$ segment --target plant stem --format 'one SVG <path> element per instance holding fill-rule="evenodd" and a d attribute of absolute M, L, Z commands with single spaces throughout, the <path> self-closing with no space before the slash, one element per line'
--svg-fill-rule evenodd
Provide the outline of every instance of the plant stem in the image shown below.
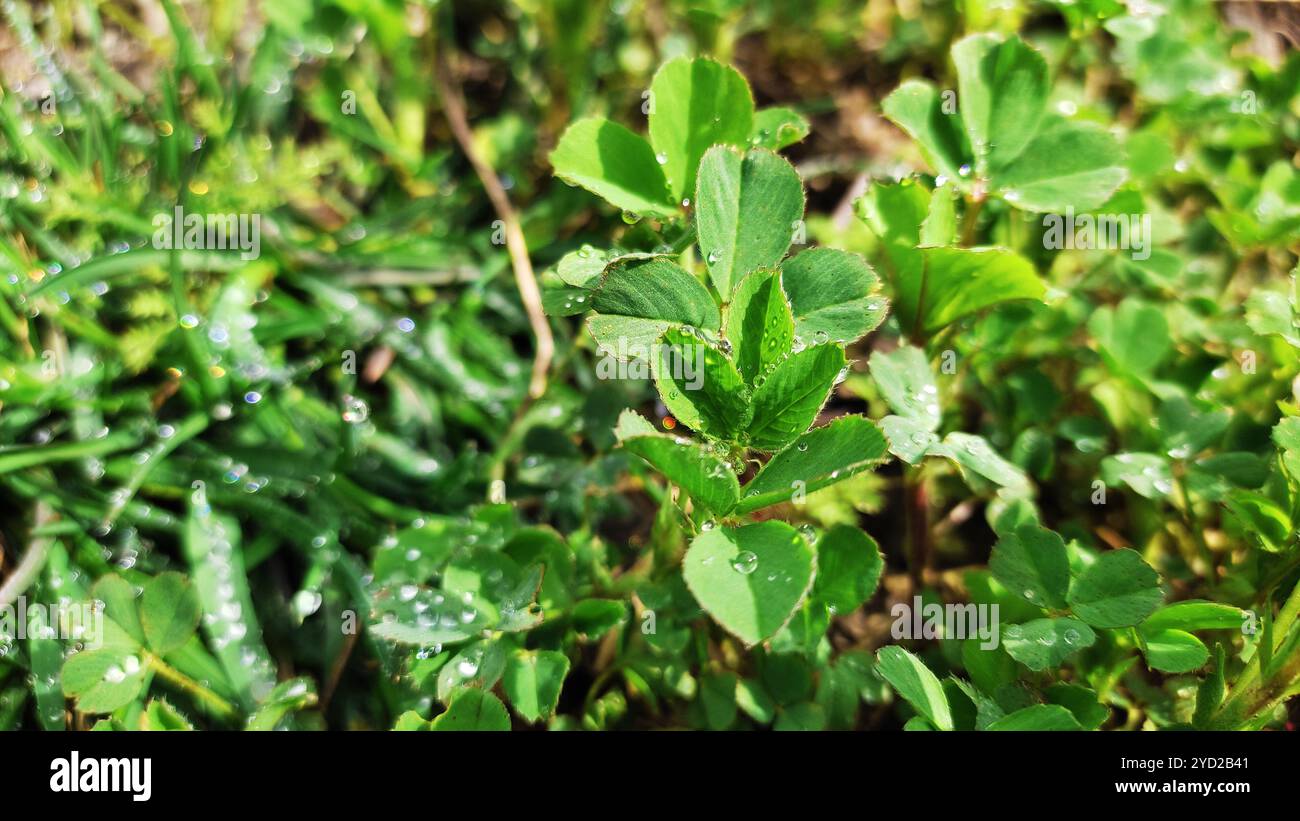
<path fill-rule="evenodd" d="M 918 590 L 924 583 L 924 578 L 930 555 L 930 536 L 928 516 L 928 498 L 920 468 L 908 466 L 905 468 L 904 487 L 904 516 L 907 532 L 906 543 L 908 568 Z"/>
<path fill-rule="evenodd" d="M 974 240 L 978 217 L 981 212 L 986 198 L 978 197 L 973 199 L 965 215 L 962 232 L 961 242 L 963 247 L 970 247 Z"/>
<path fill-rule="evenodd" d="M 1216 569 L 1213 556 L 1204 537 L 1204 533 L 1196 520 L 1195 513 L 1190 495 L 1188 491 L 1181 462 L 1175 470 L 1175 477 L 1181 498 L 1181 505 L 1177 506 L 1184 525 L 1193 537 L 1202 560 L 1206 565 L 1206 578 L 1211 591 L 1215 590 L 1217 578 Z"/>
<path fill-rule="evenodd" d="M 214 692 L 168 664 L 152 653 L 145 653 L 148 666 L 164 680 L 187 693 L 206 706 L 221 719 L 232 720 L 236 715 L 236 710 L 229 702 Z"/>
<path fill-rule="evenodd" d="M 1263 679 L 1263 655 L 1258 648 L 1242 675 L 1233 686 L 1231 696 L 1218 708 L 1207 729 L 1238 729 L 1263 711 L 1270 708 L 1285 696 L 1300 673 L 1300 653 L 1295 653 L 1269 679 Z M 1284 643 L 1300 611 L 1300 584 L 1296 584 L 1274 623 L 1275 646 Z"/>
<path fill-rule="evenodd" d="M 13 572 L 0 587 L 0 607 L 10 606 L 20 597 L 33 582 L 46 562 L 53 539 L 47 536 L 31 539 L 26 551 Z M 50 524 L 54 518 L 54 513 L 48 504 L 42 501 L 36 503 L 33 531 L 38 531 Z"/>
<path fill-rule="evenodd" d="M 546 389 L 548 373 L 554 353 L 554 341 L 550 326 L 543 310 L 540 290 L 529 256 L 525 237 L 518 217 L 496 172 L 475 146 L 473 133 L 468 123 L 463 95 L 446 62 L 446 52 L 451 50 L 451 44 L 445 44 L 439 51 L 433 75 L 452 134 L 473 168 L 504 227 L 506 244 L 520 296 L 536 341 L 529 391 L 532 400 L 541 397 Z"/>

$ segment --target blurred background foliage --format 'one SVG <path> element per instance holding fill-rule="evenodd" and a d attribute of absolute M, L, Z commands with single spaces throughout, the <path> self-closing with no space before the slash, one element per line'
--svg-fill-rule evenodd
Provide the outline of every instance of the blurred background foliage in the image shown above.
<path fill-rule="evenodd" d="M 1109 210 L 1152 213 L 1160 246 L 1145 263 L 1104 252 L 1046 252 L 1031 221 L 989 210 L 993 238 L 1031 257 L 1056 291 L 1049 305 L 1014 307 L 971 322 L 943 342 L 963 363 L 949 385 L 958 429 L 980 432 L 1039 483 L 1038 507 L 1083 544 L 1129 544 L 1145 552 L 1173 585 L 1200 590 L 1206 576 L 1233 565 L 1253 525 L 1222 515 L 1213 494 L 1177 501 L 1131 493 L 1102 509 L 1087 503 L 1103 456 L 1158 443 L 1158 403 L 1172 396 L 1233 408 L 1226 450 L 1265 453 L 1280 403 L 1294 405 L 1295 347 L 1251 330 L 1240 307 L 1256 289 L 1286 291 L 1300 236 L 1300 68 L 1293 16 L 1272 4 L 1097 0 L 867 0 L 532 0 L 452 3 L 391 0 L 62 0 L 0 4 L 0 576 L 34 546 L 49 554 L 27 595 L 46 601 L 86 596 L 94 580 L 114 572 L 135 584 L 172 568 L 201 579 L 206 550 L 235 546 L 219 580 L 235 592 L 204 600 L 203 636 L 167 660 L 183 674 L 274 727 L 388 728 L 409 709 L 428 719 L 464 685 L 490 686 L 538 652 L 563 654 L 569 667 L 552 726 L 898 726 L 867 652 L 886 640 L 889 601 L 909 599 L 914 581 L 941 595 L 963 596 L 962 571 L 985 563 L 992 538 L 983 499 L 935 467 L 935 568 L 920 580 L 903 571 L 897 469 L 847 482 L 781 514 L 819 527 L 857 521 L 880 540 L 889 568 L 878 598 L 823 631 L 748 654 L 725 637 L 692 628 L 705 622 L 672 570 L 685 536 L 664 487 L 613 445 L 612 424 L 625 406 L 655 410 L 648 384 L 597 380 L 592 346 L 575 318 L 552 318 L 557 347 L 544 396 L 527 396 L 533 342 L 494 208 L 453 135 L 434 75 L 440 62 L 466 99 L 474 144 L 517 209 L 533 264 L 546 285 L 560 256 L 587 244 L 653 251 L 658 234 L 552 178 L 546 155 L 571 120 L 595 113 L 639 125 L 651 74 L 668 57 L 706 53 L 737 65 L 761 105 L 790 105 L 812 121 L 811 136 L 788 151 L 809 188 L 809 239 L 875 256 L 877 245 L 852 208 L 868 181 L 925 168 L 913 144 L 879 114 L 879 101 L 908 76 L 950 82 L 949 43 L 969 31 L 1019 32 L 1049 57 L 1058 112 L 1111 124 L 1124 136 L 1132 178 Z M 379 623 L 385 598 L 410 583 L 488 599 L 499 612 L 535 563 L 543 565 L 540 626 L 413 648 L 345 628 L 349 616 Z M 90 726 L 88 717 L 65 710 L 53 661 L 38 642 L 0 644 L 0 728 Z M 1088 325 L 1096 309 L 1136 297 L 1162 314 L 1164 367 L 1155 391 L 1116 373 Z M 187 211 L 261 215 L 261 256 L 154 249 L 155 214 Z M 1179 682 L 1131 681 L 1127 724 L 1172 722 Z M 827 412 L 886 410 L 863 367 L 856 365 Z M 185 688 L 157 689 L 197 726 L 226 726 Z M 112 714 L 112 727 L 167 723 L 144 698 Z M 1216 578 L 1244 605 L 1260 594 L 1250 569 Z M 709 697 L 739 672 L 743 704 Z M 270 694 L 274 681 L 304 681 L 308 692 Z M 1237 365 L 1243 350 L 1259 353 L 1251 374 Z M 852 351 L 863 362 L 885 330 Z M 642 631 L 646 610 L 660 614 L 657 632 Z"/>

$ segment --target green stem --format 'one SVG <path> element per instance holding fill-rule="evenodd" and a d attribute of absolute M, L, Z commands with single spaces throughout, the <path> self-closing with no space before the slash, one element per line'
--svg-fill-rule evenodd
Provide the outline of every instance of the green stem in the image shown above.
<path fill-rule="evenodd" d="M 159 677 L 190 695 L 208 708 L 221 719 L 232 720 L 236 715 L 236 709 L 226 700 L 214 692 L 168 664 L 152 653 L 145 653 L 147 664 Z"/>
<path fill-rule="evenodd" d="M 1263 654 L 1258 648 L 1242 675 L 1233 686 L 1231 695 L 1220 707 L 1211 720 L 1208 728 L 1219 730 L 1240 728 L 1263 711 L 1272 707 L 1285 696 L 1300 675 L 1300 653 L 1295 653 L 1267 679 L 1263 678 Z M 1274 623 L 1273 634 L 1278 637 L 1276 645 L 1285 643 L 1288 635 L 1300 612 L 1300 584 L 1296 584 Z"/>
<path fill-rule="evenodd" d="M 963 247 L 970 247 L 974 240 L 978 217 L 981 212 L 985 202 L 985 198 L 979 197 L 974 199 L 968 208 L 965 215 L 961 241 Z"/>
<path fill-rule="evenodd" d="M 47 536 L 32 537 L 24 555 L 15 569 L 0 587 L 0 607 L 6 607 L 14 603 L 31 584 L 45 564 L 53 539 Z M 42 501 L 36 503 L 34 533 L 49 525 L 53 521 L 55 514 L 48 504 Z"/>
<path fill-rule="evenodd" d="M 1181 505 L 1177 506 L 1184 525 L 1191 534 L 1196 544 L 1202 560 L 1206 565 L 1207 582 L 1211 591 L 1215 590 L 1217 578 L 1213 555 L 1204 537 L 1203 531 L 1197 522 L 1191 498 L 1187 488 L 1183 466 L 1181 461 L 1175 469 L 1175 477 L 1181 498 Z"/>
<path fill-rule="evenodd" d="M 904 466 L 904 517 L 906 529 L 907 561 L 910 573 L 918 590 L 924 585 L 925 571 L 930 559 L 930 534 L 928 516 L 928 499 L 920 467 Z"/>

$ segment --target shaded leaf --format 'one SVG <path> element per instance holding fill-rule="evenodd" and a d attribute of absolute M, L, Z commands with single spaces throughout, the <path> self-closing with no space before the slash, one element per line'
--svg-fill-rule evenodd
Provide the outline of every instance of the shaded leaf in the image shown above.
<path fill-rule="evenodd" d="M 656 73 L 651 83 L 652 107 L 649 114 L 649 133 L 656 155 L 653 159 L 660 161 L 673 202 L 679 202 L 695 191 L 696 175 L 702 157 L 709 148 L 717 144 L 744 146 L 749 140 L 754 117 L 754 104 L 748 83 L 735 69 L 706 58 L 676 58 L 665 63 Z"/>
<path fill-rule="evenodd" d="M 1104 553 L 1079 573 L 1072 583 L 1068 598 L 1073 613 L 1093 627 L 1112 628 L 1135 626 L 1156 610 L 1163 598 L 1157 573 L 1137 552 L 1126 548 Z"/>

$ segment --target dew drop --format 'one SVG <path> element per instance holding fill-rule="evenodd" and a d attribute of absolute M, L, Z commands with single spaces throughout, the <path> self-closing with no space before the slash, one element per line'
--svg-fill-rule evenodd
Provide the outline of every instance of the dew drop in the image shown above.
<path fill-rule="evenodd" d="M 758 563 L 758 558 L 752 551 L 741 551 L 731 562 L 732 567 L 735 571 L 744 575 L 752 574 L 757 569 Z"/>

